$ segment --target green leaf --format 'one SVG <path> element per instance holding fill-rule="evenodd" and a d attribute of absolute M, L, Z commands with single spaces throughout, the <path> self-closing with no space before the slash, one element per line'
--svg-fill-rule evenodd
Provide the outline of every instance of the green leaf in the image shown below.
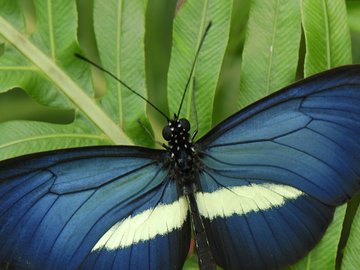
<path fill-rule="evenodd" d="M 360 244 L 359 246 L 360 238 L 359 240 L 360 232 L 360 206 L 357 210 L 354 218 L 352 224 L 348 240 L 343 253 L 343 258 L 342 262 L 341 269 L 345 270 L 356 269 L 360 269 L 360 261 L 359 257 L 360 251 Z"/>
<path fill-rule="evenodd" d="M 358 32 L 360 32 L 360 2 L 356 0 L 354 1 L 346 1 L 346 4 L 348 19 L 349 26 L 351 30 Z"/>
<path fill-rule="evenodd" d="M 183 270 L 197 270 L 199 269 L 198 262 L 198 258 L 195 253 L 194 255 L 191 255 L 193 256 L 187 258 L 183 267 Z"/>
<path fill-rule="evenodd" d="M 1 9 L 0 10 L 0 15 L 7 19 L 17 30 L 22 32 L 25 31 L 25 24 L 23 15 L 19 8 L 18 1 L 12 1 L 0 0 Z"/>
<path fill-rule="evenodd" d="M 339 242 L 341 234 L 342 228 L 343 223 L 347 205 L 346 204 L 337 208 L 332 222 L 328 228 L 325 234 L 321 240 L 316 246 L 308 255 L 292 266 L 287 268 L 287 270 L 304 270 L 331 269 L 335 269 L 335 265 L 337 253 L 337 249 Z"/>
<path fill-rule="evenodd" d="M 125 0 L 96 0 L 94 3 L 94 19 L 95 33 L 101 61 L 102 65 L 141 95 L 146 97 L 145 66 L 144 44 L 145 26 L 145 17 L 147 1 L 141 0 L 123 1 Z M 108 75 L 106 78 L 106 94 L 101 102 L 107 114 L 131 136 L 135 143 L 152 144 L 152 140 L 149 136 L 144 143 L 144 128 L 138 123 L 138 119 L 148 130 L 152 130 L 146 116 L 146 102 L 124 87 Z"/>
<path fill-rule="evenodd" d="M 351 48 L 350 35 L 347 20 L 345 1 L 337 1 L 325 0 L 321 1 L 301 0 L 302 20 L 306 45 L 306 52 L 304 70 L 305 77 L 339 65 L 349 64 L 352 62 L 351 55 Z"/>
<path fill-rule="evenodd" d="M 196 62 L 192 79 L 195 79 L 195 90 L 191 81 L 180 114 L 181 116 L 192 120 L 191 125 L 195 128 L 194 113 L 192 110 L 193 104 L 193 91 L 195 91 L 195 103 L 198 116 L 199 132 L 198 137 L 200 137 L 211 128 L 213 105 L 216 87 L 228 39 L 231 15 L 232 1 L 226 0 L 213 1 L 205 0 L 187 0 L 180 8 L 175 19 L 173 29 L 173 40 L 170 64 L 168 75 L 168 97 L 170 116 L 178 112 L 179 106 L 191 68 L 197 48 L 198 48 L 205 29 L 211 20 L 212 26 L 206 37 Z"/>
<path fill-rule="evenodd" d="M 299 5 L 298 1 L 276 0 L 265 1 L 259 0 L 253 0 L 251 6 L 249 19 L 247 29 L 247 34 L 243 52 L 240 79 L 240 107 L 242 108 L 275 91 L 285 86 L 294 81 L 298 62 L 298 54 L 301 34 Z"/>
<path fill-rule="evenodd" d="M 107 115 L 104 108 L 97 103 L 88 91 L 92 91 L 90 75 L 88 65 L 74 57 L 74 53 L 79 51 L 76 38 L 77 25 L 76 20 L 77 15 L 75 3 L 71 0 L 61 1 L 34 1 L 36 13 L 36 30 L 29 39 L 22 31 L 24 27 L 19 27 L 19 24 L 12 25 L 9 21 L 14 21 L 14 13 L 19 17 L 19 21 L 23 22 L 22 17 L 22 10 L 17 6 L 16 2 L 0 0 L 2 7 L 0 11 L 0 33 L 6 42 L 4 52 L 0 59 L 0 84 L 2 93 L 16 86 L 20 86 L 37 101 L 46 105 L 73 109 L 77 112 L 76 119 L 86 117 L 88 121 L 82 121 L 81 126 L 77 120 L 70 125 L 64 125 L 60 128 L 55 128 L 50 124 L 37 125 L 33 130 L 28 129 L 26 124 L 16 126 L 23 137 L 36 138 L 54 132 L 53 137 L 63 138 L 65 133 L 75 132 L 80 133 L 80 129 L 73 129 L 76 125 L 84 131 L 84 138 L 89 136 L 88 131 L 93 132 L 94 137 L 100 137 L 93 140 L 74 140 L 66 141 L 62 144 L 57 143 L 51 144 L 47 141 L 45 146 L 45 141 L 35 140 L 32 147 L 22 147 L 15 135 L 5 137 L 9 139 L 1 145 L 16 145 L 25 151 L 20 153 L 36 152 L 46 149 L 54 149 L 59 147 L 80 146 L 91 144 L 108 143 L 112 142 L 119 143 L 130 143 L 127 137 L 121 130 Z M 0 158 L 15 156 L 7 151 L 1 151 Z"/>
<path fill-rule="evenodd" d="M 36 0 L 34 4 L 37 17 L 37 31 L 30 36 L 29 40 L 36 48 L 42 52 L 47 59 L 51 61 L 64 71 L 70 78 L 76 82 L 91 95 L 92 89 L 89 78 L 89 70 L 87 65 L 74 57 L 74 52 L 79 51 L 76 41 L 76 9 L 75 2 L 70 0 L 60 1 L 50 1 Z M 65 108 L 69 108 L 71 103 L 61 92 L 57 87 L 37 65 L 41 60 L 35 54 L 32 59 L 23 55 L 17 50 L 10 46 L 6 46 L 5 53 L 1 60 L 0 72 L 4 78 L 1 85 L 1 91 L 5 91 L 10 88 L 17 87 L 21 87 L 33 98 L 42 104 Z M 1 6 L 11 6 L 19 18 L 23 16 L 16 5 L 16 1 L 11 1 L 1 0 Z M 15 47 L 19 44 L 14 44 Z"/>
<path fill-rule="evenodd" d="M 89 130 L 87 126 L 79 121 L 68 125 L 53 124 L 30 121 L 13 121 L 0 124 L 0 159 L 6 159 L 30 153 L 50 150 L 74 147 L 85 145 L 104 145 L 112 143 L 110 139 L 103 134 L 96 134 L 93 130 Z"/>

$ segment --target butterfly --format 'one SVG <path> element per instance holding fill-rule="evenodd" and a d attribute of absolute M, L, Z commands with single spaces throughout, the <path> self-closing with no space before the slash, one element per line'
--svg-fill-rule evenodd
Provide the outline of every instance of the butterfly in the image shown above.
<path fill-rule="evenodd" d="M 27 155 L 0 162 L 0 268 L 5 269 L 103 269 L 181 269 L 187 256 L 192 228 L 196 242 L 201 269 L 214 269 L 215 263 L 226 269 L 276 269 L 296 261 L 312 249 L 321 238 L 332 219 L 335 208 L 350 199 L 359 188 L 360 180 L 360 65 L 350 65 L 329 70 L 295 83 L 249 106 L 226 119 L 197 141 L 193 142 L 188 121 L 175 115 L 163 129 L 163 137 L 169 143 L 164 150 L 132 146 L 102 146 L 66 149 Z"/>

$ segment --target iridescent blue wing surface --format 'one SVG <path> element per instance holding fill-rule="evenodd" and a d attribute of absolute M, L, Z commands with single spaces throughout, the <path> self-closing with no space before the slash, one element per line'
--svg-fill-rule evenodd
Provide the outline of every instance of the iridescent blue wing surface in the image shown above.
<path fill-rule="evenodd" d="M 320 239 L 331 221 L 335 207 L 345 202 L 359 189 L 360 179 L 360 66 L 354 65 L 333 69 L 305 79 L 255 103 L 225 120 L 197 142 L 197 147 L 203 163 L 203 170 L 200 175 L 201 192 L 197 193 L 197 202 L 204 220 L 211 247 L 217 263 L 226 269 L 276 269 L 294 262 L 307 253 Z"/>
<path fill-rule="evenodd" d="M 165 151 L 134 147 L 118 147 L 95 147 L 71 149 L 34 154 L 0 162 L 0 269 L 127 269 L 181 269 L 189 247 L 190 230 L 188 213 L 185 199 L 179 196 L 175 183 L 168 178 L 168 169 L 163 165 L 168 155 Z"/>

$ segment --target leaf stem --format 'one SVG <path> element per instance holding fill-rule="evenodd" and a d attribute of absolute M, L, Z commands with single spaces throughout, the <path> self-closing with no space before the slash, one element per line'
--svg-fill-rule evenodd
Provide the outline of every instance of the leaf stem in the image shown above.
<path fill-rule="evenodd" d="M 80 109 L 96 126 L 116 144 L 131 144 L 130 140 L 116 123 L 114 123 L 96 103 L 91 97 L 90 97 L 60 68 L 46 55 L 30 42 L 27 37 L 18 31 L 0 15 L 0 34 L 7 40 L 44 73 L 44 75 L 58 87 L 60 91 L 68 97 L 75 107 Z"/>

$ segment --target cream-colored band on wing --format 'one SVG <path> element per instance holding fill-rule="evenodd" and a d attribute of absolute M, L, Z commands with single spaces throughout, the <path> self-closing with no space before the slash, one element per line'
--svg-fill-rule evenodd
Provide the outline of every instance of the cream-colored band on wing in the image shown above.
<path fill-rule="evenodd" d="M 108 230 L 100 239 L 93 248 L 92 252 L 102 249 L 113 250 L 124 248 L 142 241 L 146 241 L 154 238 L 159 235 L 164 235 L 176 229 L 180 229 L 184 223 L 187 217 L 188 208 L 186 198 L 182 197 L 180 199 L 170 204 L 158 204 L 155 208 L 146 210 L 134 216 L 131 216 L 117 223 Z"/>
<path fill-rule="evenodd" d="M 304 194 L 299 190 L 289 186 L 276 184 L 252 184 L 247 186 L 239 186 L 219 189 L 211 193 L 202 193 L 200 192 L 196 194 L 196 199 L 201 215 L 211 220 L 217 217 L 228 217 L 235 214 L 242 215 L 252 212 L 255 212 L 281 206 L 284 205 L 287 200 L 295 199 Z"/>

